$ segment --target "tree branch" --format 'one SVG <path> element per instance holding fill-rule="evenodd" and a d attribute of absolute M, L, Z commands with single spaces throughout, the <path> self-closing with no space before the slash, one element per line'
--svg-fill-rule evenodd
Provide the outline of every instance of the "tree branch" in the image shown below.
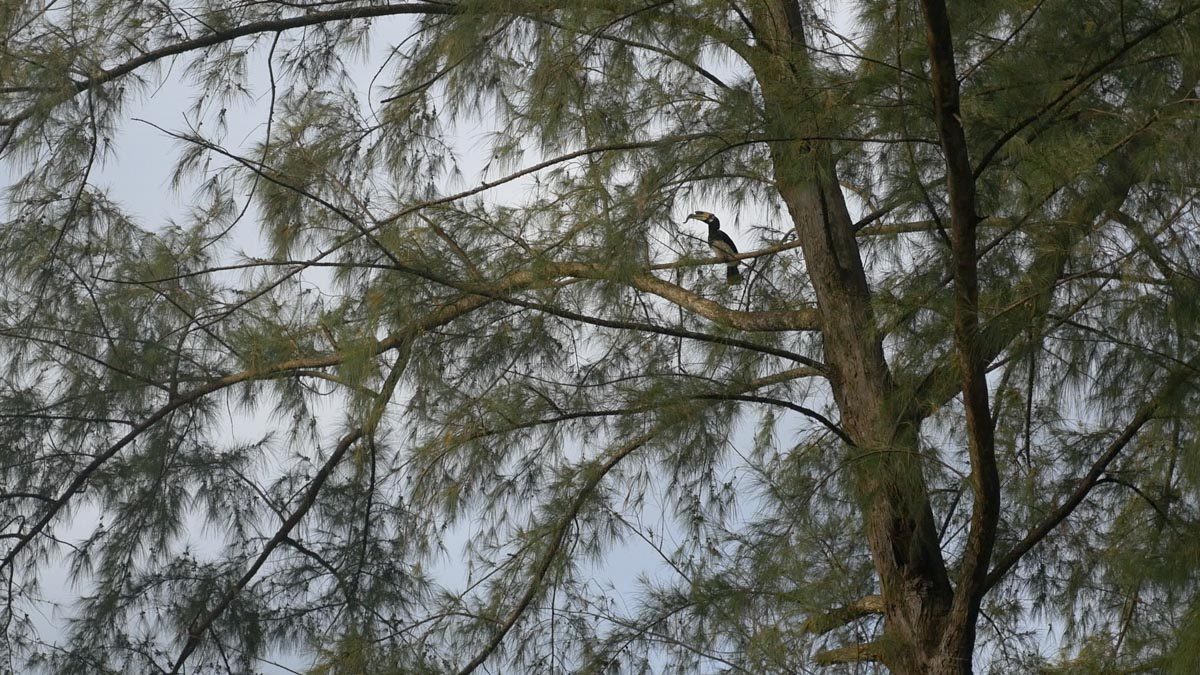
<path fill-rule="evenodd" d="M 1020 121 L 1006 132 L 983 154 L 983 158 L 973 172 L 973 176 L 978 177 L 983 173 L 1003 147 L 1023 130 L 1063 103 L 1067 102 L 1087 89 L 1082 86 L 1106 71 L 1139 44 L 1159 32 L 1200 9 L 1200 4 L 1185 9 L 1182 5 L 1176 12 L 1164 20 L 1152 25 L 1132 39 L 1127 41 L 1113 54 L 1097 63 L 1092 67 L 1077 74 L 1072 80 L 1069 86 L 1035 112 Z"/>
<path fill-rule="evenodd" d="M 699 399 L 724 400 L 732 400 L 773 405 L 786 408 L 816 421 L 824 426 L 850 447 L 858 447 L 851 437 L 843 430 L 841 426 L 835 423 L 827 417 L 812 409 L 792 402 L 770 397 L 742 394 L 732 395 L 708 395 L 698 396 Z"/>
<path fill-rule="evenodd" d="M 608 409 L 598 409 L 573 411 L 561 410 L 556 415 L 516 422 L 507 426 L 476 430 L 453 438 L 458 442 L 468 442 L 491 436 L 532 428 L 538 426 L 581 419 L 641 414 L 653 411 L 669 404 L 692 400 L 736 400 L 780 405 L 817 419 L 840 435 L 844 433 L 832 422 L 817 412 L 790 402 L 771 398 L 749 396 L 744 393 L 799 378 L 824 376 L 823 371 L 806 367 L 791 369 L 753 380 L 745 384 L 732 387 L 725 392 L 693 395 L 674 399 L 668 399 L 660 403 Z"/>
<path fill-rule="evenodd" d="M 658 296 L 723 326 L 751 332 L 812 331 L 818 328 L 816 310 L 808 308 L 780 311 L 747 311 L 730 309 L 714 301 L 704 298 L 681 287 L 644 272 L 638 272 L 629 277 L 627 283 L 635 288 Z M 566 276 L 602 280 L 614 281 L 609 270 L 599 264 L 564 262 L 548 264 L 545 269 Z"/>
<path fill-rule="evenodd" d="M 453 14 L 459 11 L 455 5 L 427 2 L 400 3 L 375 6 L 355 6 L 308 13 L 299 16 L 258 21 L 218 31 L 146 52 L 109 69 L 101 69 L 96 75 L 75 83 L 72 91 L 56 94 L 49 102 L 43 101 L 7 118 L 0 118 L 0 125 L 15 126 L 28 119 L 39 109 L 56 106 L 83 92 L 117 79 L 145 66 L 166 58 L 209 47 L 241 37 L 263 33 L 273 33 L 330 22 L 409 14 Z"/>
<path fill-rule="evenodd" d="M 45 512 L 25 533 L 12 536 L 18 541 L 0 560 L 0 571 L 12 564 L 18 554 L 38 536 L 101 466 L 148 430 L 175 411 L 213 393 L 241 383 L 278 377 L 300 370 L 330 367 L 342 363 L 345 357 L 341 352 L 289 359 L 259 369 L 249 369 L 227 375 L 200 385 L 171 399 L 117 441 L 95 456 L 48 506 Z M 420 331 L 438 327 L 491 302 L 489 298 L 477 296 L 464 296 L 446 304 L 410 324 L 413 330 Z M 396 335 L 377 342 L 374 353 L 380 354 L 400 347 L 405 338 Z"/>
<path fill-rule="evenodd" d="M 1189 363 L 1174 370 L 1157 394 L 1140 407 L 1132 419 L 1110 443 L 1092 465 L 1088 472 L 1078 482 L 1075 488 L 1065 501 L 1051 512 L 1007 552 L 997 560 L 987 575 L 984 585 L 985 592 L 995 586 L 1021 558 L 1043 540 L 1081 504 L 1104 475 L 1107 468 L 1136 436 L 1140 429 L 1151 419 L 1162 404 L 1173 399 L 1176 390 L 1200 364 L 1200 356 L 1196 356 Z"/>
<path fill-rule="evenodd" d="M 821 635 L 859 619 L 871 615 L 881 615 L 885 611 L 882 595 L 867 595 L 846 605 L 809 618 L 801 626 L 801 630 L 806 633 Z"/>
<path fill-rule="evenodd" d="M 959 581 L 954 593 L 951 616 L 942 641 L 944 647 L 969 663 L 974 643 L 976 617 L 985 587 L 984 582 L 994 547 L 1000 509 L 1000 488 L 995 456 L 994 432 L 986 375 L 988 356 L 980 344 L 977 227 L 979 220 L 975 210 L 975 185 L 960 113 L 959 92 L 950 22 L 944 0 L 921 0 L 926 29 L 926 41 L 929 52 L 935 115 L 946 163 L 951 222 L 951 244 L 954 268 L 954 338 L 965 411 L 973 504 L 966 544 L 963 552 Z"/>
<path fill-rule="evenodd" d="M 593 494 L 600 482 L 620 461 L 652 439 L 656 432 L 652 431 L 617 449 L 601 464 L 591 466 L 583 471 L 590 475 L 551 534 L 551 542 L 538 560 L 525 593 L 497 629 L 482 651 L 478 654 L 459 671 L 457 675 L 468 675 L 481 666 L 499 646 L 506 635 L 517 622 L 534 599 L 558 553 L 569 529 L 589 497 Z"/>
<path fill-rule="evenodd" d="M 360 238 L 368 236 L 403 217 L 429 207 L 454 202 L 573 159 L 603 152 L 645 149 L 714 137 L 712 132 L 669 136 L 663 138 L 593 146 L 560 155 L 452 195 L 417 202 L 375 222 L 369 228 L 322 199 L 317 201 L 353 226 L 355 231 L 307 261 L 311 266 Z M 646 273 L 638 273 L 629 282 L 635 288 L 658 295 L 723 325 L 750 331 L 816 330 L 816 311 L 811 309 L 769 312 L 746 312 L 729 309 Z M 275 184 L 310 198 L 310 194 L 291 185 L 260 164 L 239 156 L 201 138 L 165 132 L 178 139 L 194 143 L 227 157 Z M 557 263 L 560 275 L 612 280 L 606 269 L 600 265 L 584 263 Z M 401 264 L 394 256 L 390 256 L 395 268 L 436 282 L 457 287 L 451 280 L 428 271 Z M 297 268 L 273 283 L 245 297 L 228 311 L 233 311 L 258 298 L 303 269 Z M 487 295 L 485 289 L 476 284 L 477 292 Z M 750 139 L 750 142 L 764 142 L 769 139 Z"/>
<path fill-rule="evenodd" d="M 882 662 L 884 653 L 882 646 L 879 642 L 870 642 L 816 652 L 813 658 L 817 664 L 826 666 L 833 665 L 859 663 L 867 661 L 876 662 Z"/>
<path fill-rule="evenodd" d="M 189 627 L 187 641 L 170 670 L 171 675 L 178 673 L 188 658 L 199 645 L 202 636 L 257 574 L 275 549 L 290 538 L 290 533 L 313 506 L 320 491 L 331 474 L 347 451 L 358 439 L 372 435 L 388 404 L 408 363 L 413 338 L 407 335 L 401 343 L 395 362 L 369 414 L 359 427 L 344 436 L 311 482 L 301 502 L 268 542 L 250 567 L 221 597 L 215 606 L 193 621 Z"/>

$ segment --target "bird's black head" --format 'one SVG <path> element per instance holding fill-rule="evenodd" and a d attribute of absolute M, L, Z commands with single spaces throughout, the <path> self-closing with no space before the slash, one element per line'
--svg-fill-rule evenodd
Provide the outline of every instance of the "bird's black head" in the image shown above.
<path fill-rule="evenodd" d="M 684 221 L 695 219 L 710 225 L 719 227 L 719 219 L 712 213 L 698 210 L 690 214 Z"/>

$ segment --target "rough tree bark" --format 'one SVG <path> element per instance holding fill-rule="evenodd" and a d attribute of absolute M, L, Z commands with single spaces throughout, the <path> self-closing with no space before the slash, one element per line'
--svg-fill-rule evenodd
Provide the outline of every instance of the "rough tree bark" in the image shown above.
<path fill-rule="evenodd" d="M 918 452 L 919 416 L 910 414 L 886 362 L 851 217 L 840 188 L 834 159 L 825 144 L 781 139 L 771 144 L 777 188 L 792 217 L 818 303 L 822 338 L 832 391 L 845 431 L 854 442 L 850 464 L 864 516 L 865 534 L 880 582 L 885 631 L 877 642 L 826 653 L 820 661 L 878 660 L 897 674 L 970 673 L 976 618 L 995 531 L 996 483 L 983 363 L 978 347 L 977 292 L 974 283 L 974 210 L 970 165 L 966 164 L 966 182 L 954 185 L 959 200 L 951 215 L 955 241 L 957 298 L 959 307 L 957 344 L 963 384 L 972 392 L 971 452 L 976 498 L 968 565 L 964 565 L 957 590 L 951 583 L 939 542 Z M 801 116 L 801 103 L 812 90 L 802 16 L 796 0 L 763 0 L 752 16 L 759 44 L 751 60 L 762 88 L 772 137 L 782 139 L 821 136 L 812 118 Z M 949 129 L 950 143 L 963 142 L 960 126 L 956 137 Z M 965 149 L 956 159 L 966 161 Z"/>

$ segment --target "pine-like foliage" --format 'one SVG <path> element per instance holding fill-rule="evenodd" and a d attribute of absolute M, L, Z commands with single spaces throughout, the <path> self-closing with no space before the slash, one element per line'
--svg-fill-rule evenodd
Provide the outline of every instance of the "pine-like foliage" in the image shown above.
<path fill-rule="evenodd" d="M 278 661 L 314 673 L 571 672 L 970 672 L 1059 672 L 1190 672 L 1200 657 L 1200 221 L 1200 1 L 983 0 L 946 5 L 940 0 L 804 4 L 793 0 L 366 1 L 0 2 L 0 155 L 6 168 L 0 241 L 0 669 L 17 673 L 266 672 Z M 144 146 L 173 153 L 174 173 L 141 177 L 168 217 L 139 213 L 112 177 L 139 171 L 122 160 Z M 745 255 L 742 286 L 728 286 L 697 225 L 679 224 L 695 208 L 717 212 Z"/>

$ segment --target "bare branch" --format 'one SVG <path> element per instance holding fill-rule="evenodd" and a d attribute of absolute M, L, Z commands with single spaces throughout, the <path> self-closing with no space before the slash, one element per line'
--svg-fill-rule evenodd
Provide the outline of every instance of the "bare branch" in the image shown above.
<path fill-rule="evenodd" d="M 782 311 L 746 311 L 729 309 L 716 302 L 697 295 L 681 287 L 646 273 L 635 273 L 627 282 L 635 288 L 658 296 L 724 326 L 746 331 L 806 331 L 817 330 L 818 324 L 815 309 L 808 308 Z M 599 265 L 587 263 L 559 263 L 548 266 L 552 270 L 560 270 L 564 275 L 594 279 L 611 279 L 610 273 Z"/>

